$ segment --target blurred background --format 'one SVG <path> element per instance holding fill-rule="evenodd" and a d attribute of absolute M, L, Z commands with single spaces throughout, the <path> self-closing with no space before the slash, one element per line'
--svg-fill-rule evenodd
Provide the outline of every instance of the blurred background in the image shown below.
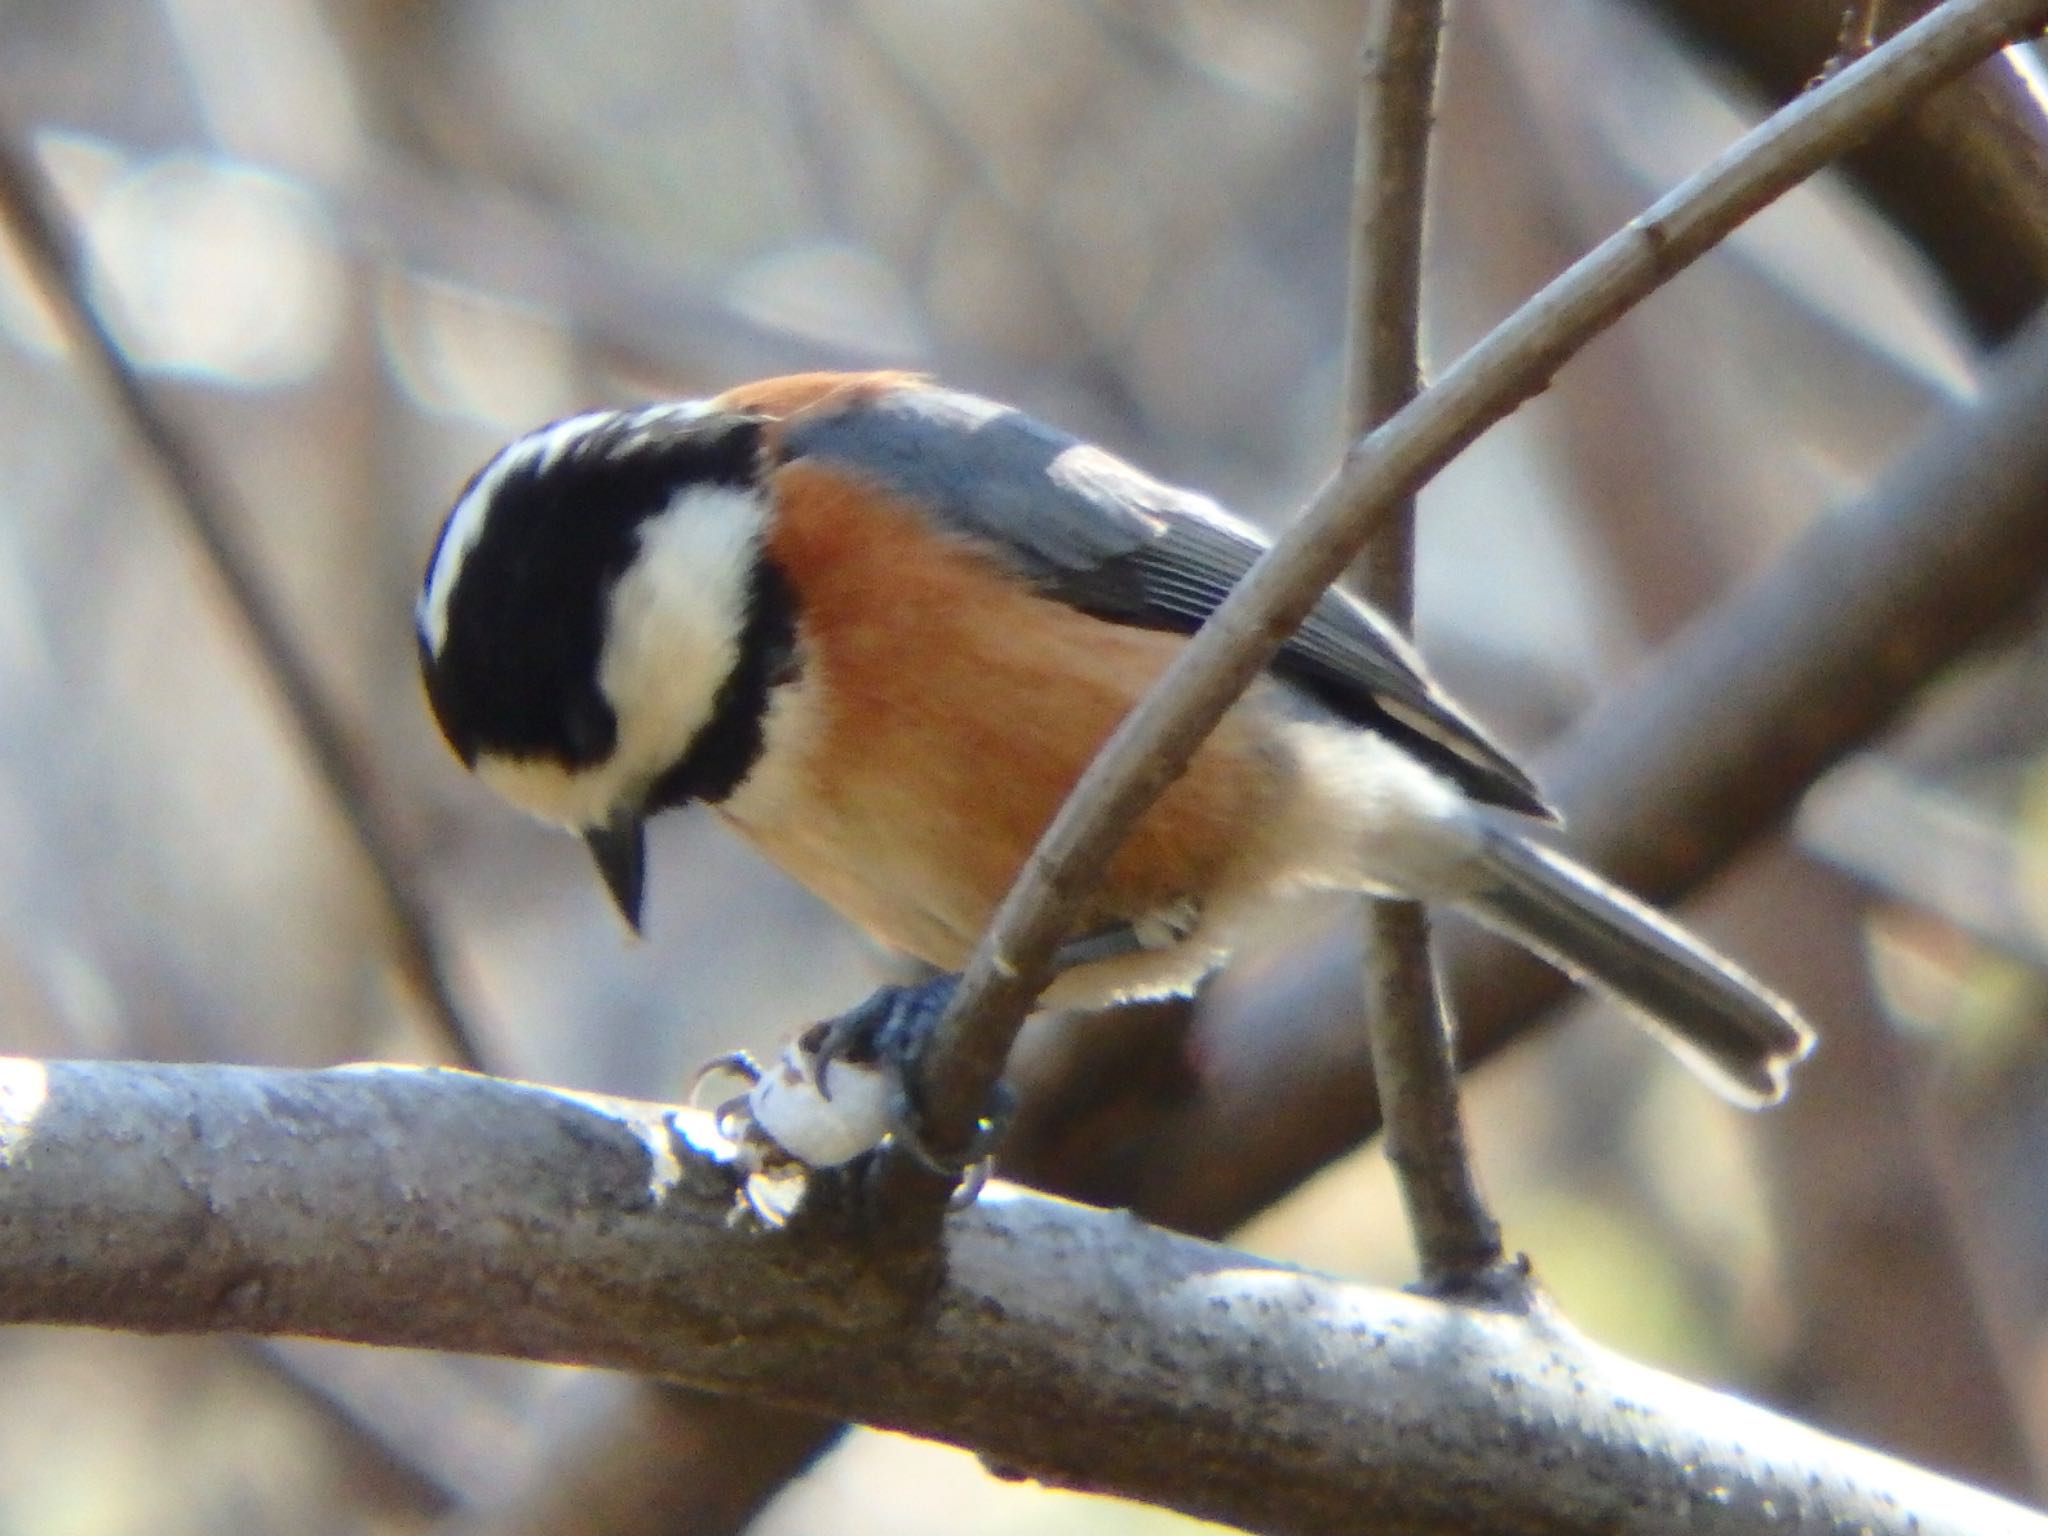
<path fill-rule="evenodd" d="M 509 435 L 594 404 L 709 393 L 747 377 L 814 366 L 907 365 L 1018 403 L 1272 523 L 1302 501 L 1337 455 L 1359 5 L 1341 0 L 845 0 L 572 6 L 513 0 L 0 0 L 0 104 L 90 247 L 90 286 L 126 353 L 227 489 L 220 509 L 339 714 L 484 1064 L 511 1075 L 646 1098 L 676 1096 L 699 1060 L 840 1009 L 892 974 L 892 962 L 700 814 L 659 824 L 647 943 L 628 943 L 575 842 L 519 821 L 464 776 L 434 734 L 416 684 L 409 608 L 436 525 L 467 475 Z M 1717 884 L 1701 920 L 1817 1016 L 1828 1038 L 1787 1111 L 1749 1118 L 1716 1103 L 1633 1029 L 1590 1008 L 1489 1061 L 1470 1081 L 1480 1169 L 1507 1228 L 1577 1325 L 1618 1348 L 2032 1499 L 2048 1462 L 2048 984 L 2048 636 L 2026 624 L 1921 700 L 1907 729 L 1823 781 L 1787 838 Z M 118 414 L 76 368 L 19 258 L 0 242 L 0 1039 L 8 1053 L 293 1063 L 450 1057 L 432 1012 L 399 977 L 388 906 L 283 710 L 270 663 Z M 1914 202 L 1962 158 L 1867 198 L 1839 177 L 1793 196 L 1615 330 L 1422 498 L 1419 633 L 1442 674 L 1510 743 L 1536 750 L 1774 552 L 1870 486 L 1940 411 L 1973 395 L 1990 351 L 2048 283 L 2048 256 Z M 997 1481 L 966 1454 L 861 1431 L 828 1449 L 818 1427 L 588 1373 L 297 1343 L 166 1341 L 18 1329 L 0 1338 L 0 1532 L 111 1533 L 733 1530 L 760 1504 L 762 1533 L 1165 1529 L 1169 1516 Z M 1704 6 L 1647 0 L 1462 0 L 1449 28 L 1429 253 L 1427 355 L 1441 367 L 1583 249 L 1711 155 L 1826 57 L 1841 3 Z M 1256 1250 L 1396 1284 L 1412 1275 L 1397 1200 L 1375 1149 L 1332 1163 L 1236 1235 Z M 1288 926 L 1224 991 L 1243 1000 L 1356 919 L 1342 908 Z M 2017 105 L 2000 131 L 2041 143 L 2038 65 L 2009 56 L 1990 85 Z M 1204 1063 L 1181 1043 L 1173 1068 L 1198 1093 Z"/>

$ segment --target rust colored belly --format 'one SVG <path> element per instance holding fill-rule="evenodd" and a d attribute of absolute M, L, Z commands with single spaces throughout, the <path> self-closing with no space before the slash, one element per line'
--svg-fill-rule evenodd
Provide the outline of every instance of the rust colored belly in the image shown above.
<path fill-rule="evenodd" d="M 1184 643 L 1180 638 L 1102 622 L 1028 592 L 969 548 L 937 543 L 910 508 L 876 511 L 874 500 L 830 473 L 798 463 L 777 476 L 784 514 L 768 546 L 799 586 L 806 677 L 792 695 L 780 789 L 740 795 L 727 809 L 733 822 L 780 866 L 882 940 L 945 968 L 958 967 L 1074 782 L 1132 704 Z M 1084 928 L 1143 916 L 1209 890 L 1252 843 L 1281 786 L 1283 769 L 1262 743 L 1257 717 L 1241 705 L 1140 823 L 1113 862 Z"/>

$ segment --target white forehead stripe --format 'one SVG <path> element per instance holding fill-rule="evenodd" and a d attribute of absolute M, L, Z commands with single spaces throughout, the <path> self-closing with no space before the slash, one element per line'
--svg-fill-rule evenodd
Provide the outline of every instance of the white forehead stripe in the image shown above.
<path fill-rule="evenodd" d="M 452 512 L 421 596 L 417 615 L 418 627 L 432 654 L 438 656 L 446 640 L 449 605 L 465 561 L 481 539 L 497 491 L 513 472 L 543 467 L 554 460 L 575 439 L 612 418 L 612 412 L 596 412 L 563 420 L 510 443 L 488 464 Z"/>
<path fill-rule="evenodd" d="M 707 399 L 653 405 L 630 413 L 607 411 L 586 413 L 551 424 L 510 443 L 485 468 L 451 514 L 417 607 L 416 621 L 432 655 L 438 656 L 446 641 L 449 606 L 465 562 L 482 537 L 495 496 L 507 478 L 516 472 L 544 472 L 580 439 L 599 427 L 616 424 L 622 427 L 621 448 L 635 446 L 650 429 L 666 423 L 693 420 L 714 409 Z"/>

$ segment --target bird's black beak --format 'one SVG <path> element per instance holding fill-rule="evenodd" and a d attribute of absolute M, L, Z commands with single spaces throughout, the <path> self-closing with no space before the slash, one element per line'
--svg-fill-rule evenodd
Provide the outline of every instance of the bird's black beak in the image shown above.
<path fill-rule="evenodd" d="M 609 891 L 626 922 L 636 934 L 640 933 L 645 871 L 644 817 L 637 810 L 620 810 L 604 825 L 586 830 L 583 838 Z"/>

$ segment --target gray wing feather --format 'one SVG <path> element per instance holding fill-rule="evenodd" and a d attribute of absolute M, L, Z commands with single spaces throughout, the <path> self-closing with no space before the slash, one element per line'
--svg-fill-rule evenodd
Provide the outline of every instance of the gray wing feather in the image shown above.
<path fill-rule="evenodd" d="M 1034 574 L 1085 576 L 1159 538 L 1165 525 L 1128 482 L 1145 478 L 1103 453 L 1091 464 L 1085 445 L 1013 409 L 957 392 L 920 386 L 839 402 L 790 418 L 782 441 L 785 457 L 826 460 L 865 474 L 894 493 L 919 502 L 950 529 L 999 545 Z"/>
<path fill-rule="evenodd" d="M 1209 498 L 1156 481 L 1120 459 L 1008 407 L 955 391 L 920 385 L 792 416 L 782 439 L 782 456 L 832 462 L 920 505 L 943 527 L 988 549 L 1048 595 L 1097 617 L 1189 633 L 1204 622 L 1267 546 L 1262 536 Z M 1413 648 L 1375 612 L 1340 589 L 1330 589 L 1278 654 L 1273 670 L 1345 719 L 1398 737 L 1480 799 L 1537 815 L 1552 815 L 1528 776 L 1429 678 Z"/>

